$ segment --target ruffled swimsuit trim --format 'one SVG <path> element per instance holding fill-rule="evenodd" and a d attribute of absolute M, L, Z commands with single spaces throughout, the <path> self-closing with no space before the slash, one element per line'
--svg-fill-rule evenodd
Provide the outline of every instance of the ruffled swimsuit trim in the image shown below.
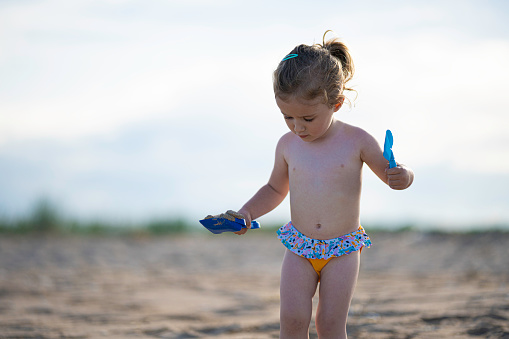
<path fill-rule="evenodd" d="M 277 233 L 280 240 L 289 250 L 298 255 L 310 259 L 327 259 L 344 255 L 360 250 L 363 247 L 370 247 L 372 243 L 369 237 L 360 225 L 358 230 L 334 239 L 320 240 L 310 238 L 300 232 L 290 222 L 278 229 Z"/>

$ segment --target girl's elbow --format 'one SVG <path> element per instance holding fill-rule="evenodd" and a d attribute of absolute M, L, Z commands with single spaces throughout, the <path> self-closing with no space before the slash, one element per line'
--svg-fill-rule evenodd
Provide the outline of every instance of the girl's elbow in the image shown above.
<path fill-rule="evenodd" d="M 271 189 L 274 194 L 278 195 L 281 199 L 282 200 L 285 198 L 288 193 L 289 189 L 289 185 L 285 185 L 281 187 L 274 186 L 273 184 L 269 183 L 266 185 Z"/>

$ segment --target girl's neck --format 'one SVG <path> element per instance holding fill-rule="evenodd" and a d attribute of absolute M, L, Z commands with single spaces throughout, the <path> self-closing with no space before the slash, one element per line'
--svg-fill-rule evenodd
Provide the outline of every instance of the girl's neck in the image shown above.
<path fill-rule="evenodd" d="M 342 125 L 343 123 L 333 117 L 329 126 L 326 132 L 318 139 L 314 141 L 316 142 L 325 142 L 331 139 L 337 132 Z"/>

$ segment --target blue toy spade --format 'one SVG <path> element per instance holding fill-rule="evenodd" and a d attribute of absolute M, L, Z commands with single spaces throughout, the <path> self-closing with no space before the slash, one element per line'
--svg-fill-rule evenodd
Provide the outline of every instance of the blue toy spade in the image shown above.
<path fill-rule="evenodd" d="M 236 218 L 235 217 L 235 221 L 232 221 L 220 216 L 215 216 L 217 217 L 208 218 L 200 220 L 200 223 L 207 229 L 211 232 L 215 234 L 219 234 L 225 232 L 235 232 L 239 231 L 243 228 L 247 228 L 246 224 L 244 219 Z M 260 224 L 256 221 L 252 221 L 250 229 L 255 229 L 260 228 Z"/>
<path fill-rule="evenodd" d="M 383 155 L 385 159 L 389 160 L 389 168 L 393 168 L 397 166 L 392 149 L 393 143 L 393 136 L 391 131 L 387 129 L 385 138 Z"/>

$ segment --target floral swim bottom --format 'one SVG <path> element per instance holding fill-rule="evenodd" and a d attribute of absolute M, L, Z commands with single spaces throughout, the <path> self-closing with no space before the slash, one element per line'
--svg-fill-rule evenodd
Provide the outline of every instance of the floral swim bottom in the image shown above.
<path fill-rule="evenodd" d="M 369 237 L 365 232 L 362 226 L 359 226 L 358 230 L 334 239 L 320 240 L 310 238 L 303 234 L 294 227 L 291 221 L 277 230 L 277 233 L 280 240 L 290 251 L 302 257 L 309 259 L 328 259 L 341 256 L 346 255 L 359 250 L 365 247 L 370 247 L 372 243 Z"/>

